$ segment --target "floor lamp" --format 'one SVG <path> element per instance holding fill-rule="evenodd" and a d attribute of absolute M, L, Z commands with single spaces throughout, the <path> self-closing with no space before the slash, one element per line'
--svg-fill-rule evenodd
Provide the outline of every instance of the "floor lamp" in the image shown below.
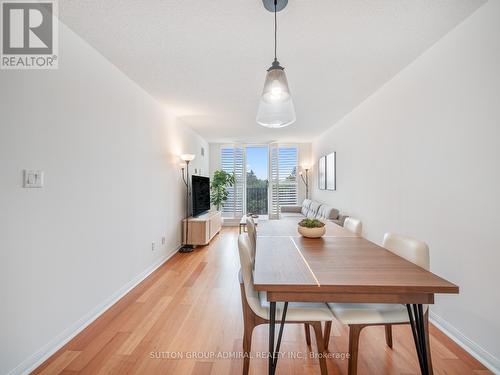
<path fill-rule="evenodd" d="M 309 185 L 308 179 L 308 175 L 309 167 L 305 167 L 301 168 L 305 171 L 305 179 L 301 170 L 299 173 L 301 178 L 305 186 L 306 190 L 306 199 L 308 199 L 308 183 Z"/>
<path fill-rule="evenodd" d="M 190 190 L 189 179 L 189 163 L 195 158 L 195 154 L 183 154 L 179 157 L 185 162 L 186 167 L 186 171 L 184 174 L 184 167 L 182 167 L 182 176 L 184 183 L 186 186 L 186 206 L 185 225 L 184 223 L 185 231 L 184 245 L 180 248 L 179 252 L 184 253 L 188 253 L 193 251 L 193 246 L 188 243 L 189 225 L 189 194 Z"/>

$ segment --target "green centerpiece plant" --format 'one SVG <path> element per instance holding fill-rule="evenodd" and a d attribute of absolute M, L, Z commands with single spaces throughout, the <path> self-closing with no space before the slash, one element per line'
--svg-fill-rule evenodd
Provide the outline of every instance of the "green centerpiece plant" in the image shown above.
<path fill-rule="evenodd" d="M 234 186 L 235 182 L 235 178 L 234 174 L 226 172 L 222 170 L 216 170 L 214 174 L 213 178 L 211 182 L 211 202 L 216 208 L 219 211 L 226 201 L 227 201 L 229 193 L 227 188 Z"/>
<path fill-rule="evenodd" d="M 324 227 L 325 224 L 319 220 L 318 219 L 314 219 L 306 218 L 299 222 L 299 225 L 303 227 L 310 228 L 319 228 Z"/>

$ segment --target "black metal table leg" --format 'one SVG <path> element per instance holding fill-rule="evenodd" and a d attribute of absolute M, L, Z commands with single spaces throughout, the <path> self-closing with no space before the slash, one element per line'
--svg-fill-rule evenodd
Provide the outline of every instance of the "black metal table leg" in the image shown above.
<path fill-rule="evenodd" d="M 286 319 L 286 315 L 288 306 L 288 302 L 284 302 L 284 307 L 281 318 L 281 322 L 277 341 L 275 349 L 274 342 L 275 330 L 276 308 L 276 302 L 270 302 L 270 308 L 269 331 L 269 375 L 274 375 L 275 373 L 278 361 L 281 341 L 282 339 L 283 331 Z"/>
<path fill-rule="evenodd" d="M 406 304 L 407 309 L 411 327 L 416 349 L 420 367 L 422 375 L 429 375 L 429 367 L 426 341 L 424 316 L 422 304 L 412 304 L 414 305 Z"/>
<path fill-rule="evenodd" d="M 276 302 L 270 302 L 270 307 L 269 330 L 269 360 L 268 358 L 269 365 L 269 369 L 268 371 L 269 375 L 273 375 L 274 373 L 274 347 L 275 325 Z"/>

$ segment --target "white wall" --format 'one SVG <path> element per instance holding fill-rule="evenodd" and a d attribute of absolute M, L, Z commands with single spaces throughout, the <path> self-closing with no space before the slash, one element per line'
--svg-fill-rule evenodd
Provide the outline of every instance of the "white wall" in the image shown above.
<path fill-rule="evenodd" d="M 500 0 L 491 0 L 318 139 L 313 145 L 314 160 L 332 151 L 337 151 L 337 192 L 314 190 L 314 197 L 362 220 L 366 237 L 380 244 L 384 232 L 399 232 L 424 240 L 430 245 L 432 271 L 460 285 L 460 295 L 438 297 L 432 309 L 433 319 L 500 372 L 500 294 L 497 289 L 500 284 L 500 238 L 498 234 L 500 217 Z"/>
<path fill-rule="evenodd" d="M 299 171 L 301 171 L 304 166 L 310 167 L 313 165 L 312 152 L 312 143 L 301 143 L 298 145 L 299 149 Z M 298 177 L 299 185 L 299 190 L 298 201 L 300 205 L 306 197 L 306 190 L 305 185 L 299 175 Z M 312 193 L 312 188 L 313 182 L 311 178 L 311 172 L 312 171 L 308 172 L 309 182 L 309 199 Z"/>
<path fill-rule="evenodd" d="M 60 24 L 60 69 L 55 71 L 0 71 L 0 301 L 0 374 L 23 371 L 42 358 L 110 302 L 159 264 L 177 249 L 181 240 L 180 220 L 184 212 L 184 186 L 181 181 L 178 154 L 185 152 L 198 154 L 193 166 L 208 172 L 208 144 L 188 128 L 176 122 L 175 117 L 65 26 Z M 45 187 L 41 189 L 22 189 L 22 169 L 41 169 L 45 171 Z M 200 147 L 205 147 L 205 159 L 200 156 Z M 166 236 L 166 245 L 160 245 L 162 236 Z M 158 248 L 152 251 L 153 240 Z"/>

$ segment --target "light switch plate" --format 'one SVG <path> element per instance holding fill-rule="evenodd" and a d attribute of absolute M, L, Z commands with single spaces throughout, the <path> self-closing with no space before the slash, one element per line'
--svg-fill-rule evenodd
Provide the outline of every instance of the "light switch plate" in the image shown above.
<path fill-rule="evenodd" d="M 43 188 L 44 172 L 40 170 L 24 170 L 23 187 L 26 188 Z"/>

